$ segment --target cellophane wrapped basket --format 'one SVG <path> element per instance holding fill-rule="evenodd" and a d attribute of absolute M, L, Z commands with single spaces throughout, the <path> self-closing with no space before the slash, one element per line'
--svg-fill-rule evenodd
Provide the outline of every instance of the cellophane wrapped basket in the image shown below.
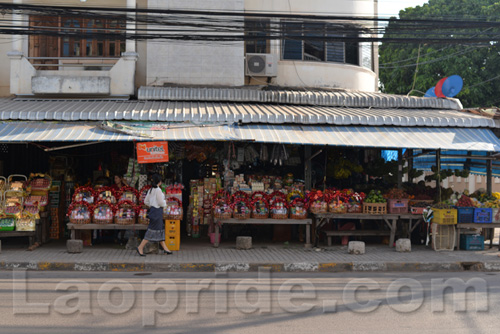
<path fill-rule="evenodd" d="M 12 174 L 14 175 L 10 175 L 7 179 L 7 190 L 22 191 L 26 189 L 28 181 L 27 177 L 24 175 L 16 174 Z"/>
<path fill-rule="evenodd" d="M 94 207 L 93 214 L 93 222 L 96 224 L 112 224 L 114 219 L 115 208 L 114 208 L 113 204 L 106 200 L 101 200 L 97 201 Z"/>
<path fill-rule="evenodd" d="M 214 218 L 221 220 L 228 219 L 232 218 L 232 209 L 230 205 L 227 201 L 223 199 L 218 199 L 214 204 L 213 208 L 213 212 Z"/>
<path fill-rule="evenodd" d="M 139 194 L 139 201 L 140 203 L 144 203 L 145 199 L 147 195 L 147 192 L 153 187 L 150 185 L 146 185 L 140 189 Z"/>
<path fill-rule="evenodd" d="M 117 200 L 119 201 L 123 201 L 127 200 L 132 202 L 135 205 L 137 203 L 140 196 L 138 191 L 135 188 L 127 186 L 126 187 L 122 187 L 118 193 L 117 194 Z"/>
<path fill-rule="evenodd" d="M 122 200 L 118 202 L 114 218 L 114 223 L 120 225 L 131 225 L 135 224 L 136 218 L 136 208 L 135 204 L 131 201 L 127 200 Z"/>
<path fill-rule="evenodd" d="M 343 213 L 347 213 L 347 203 L 345 203 L 341 200 L 335 199 L 328 204 L 328 211 L 332 213 L 343 214 Z"/>
<path fill-rule="evenodd" d="M 13 217 L 6 215 L 5 212 L 1 211 L 0 212 L 0 231 L 14 231 L 15 229 L 15 225 L 16 219 Z"/>
<path fill-rule="evenodd" d="M 279 199 L 280 200 L 286 201 L 286 196 L 283 192 L 279 191 L 275 191 L 268 195 L 267 199 L 270 206 L 274 204 L 275 201 Z"/>
<path fill-rule="evenodd" d="M 91 224 L 91 219 L 92 205 L 85 201 L 72 202 L 68 209 L 68 216 L 71 224 Z"/>
<path fill-rule="evenodd" d="M 182 220 L 183 218 L 183 210 L 182 203 L 178 198 L 174 197 L 170 197 L 166 199 L 167 206 L 164 209 L 164 217 L 165 219 L 174 220 Z"/>
<path fill-rule="evenodd" d="M 16 225 L 15 230 L 18 231 L 35 231 L 36 229 L 36 224 L 37 214 L 31 214 L 30 212 L 24 211 L 23 211 L 19 219 L 16 220 Z"/>
<path fill-rule="evenodd" d="M 141 204 L 139 207 L 137 219 L 138 223 L 144 225 L 148 225 L 149 223 L 149 219 L 147 218 L 148 208 L 145 204 Z"/>
<path fill-rule="evenodd" d="M 248 200 L 243 198 L 235 198 L 233 204 L 232 202 L 233 212 L 233 218 L 240 219 L 248 219 L 251 217 L 251 213 L 252 209 L 250 204 Z"/>
<path fill-rule="evenodd" d="M 290 204 L 290 218 L 293 219 L 306 219 L 308 215 L 308 209 L 307 202 L 303 199 L 299 198 L 295 198 Z"/>
<path fill-rule="evenodd" d="M 312 202 L 309 207 L 310 212 L 314 214 L 326 213 L 328 211 L 328 207 L 327 202 L 326 203 L 323 199 L 319 199 Z"/>
<path fill-rule="evenodd" d="M 263 192 L 256 192 L 251 196 L 252 201 L 251 203 L 252 207 L 251 218 L 258 219 L 267 219 L 269 216 L 269 204 L 267 199 L 267 195 Z"/>
<path fill-rule="evenodd" d="M 115 191 L 110 187 L 104 186 L 106 187 L 102 187 L 95 191 L 96 195 L 95 201 L 97 202 L 103 200 L 108 202 L 113 205 L 117 203 L 117 195 Z"/>
<path fill-rule="evenodd" d="M 31 189 L 32 190 L 49 190 L 51 187 L 52 182 L 52 178 L 48 175 L 44 174 L 31 174 L 28 182 Z"/>
<path fill-rule="evenodd" d="M 289 213 L 288 206 L 285 199 L 280 198 L 276 198 L 271 206 L 271 218 L 274 219 L 287 219 Z"/>
<path fill-rule="evenodd" d="M 72 200 L 74 202 L 81 202 L 83 201 L 92 204 L 94 203 L 95 193 L 92 187 L 79 187 L 75 189 Z"/>

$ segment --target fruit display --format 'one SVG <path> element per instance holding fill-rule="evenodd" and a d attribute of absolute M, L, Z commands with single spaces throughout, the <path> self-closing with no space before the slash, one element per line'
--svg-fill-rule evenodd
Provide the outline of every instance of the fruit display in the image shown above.
<path fill-rule="evenodd" d="M 373 190 L 371 190 L 364 200 L 365 203 L 385 203 L 387 202 L 383 195 L 381 191 Z"/>
<path fill-rule="evenodd" d="M 383 196 L 387 199 L 408 199 L 409 197 L 409 196 L 404 190 L 396 188 L 394 188 L 392 189 Z"/>
<path fill-rule="evenodd" d="M 456 204 L 457 207 L 473 207 L 474 205 L 472 201 L 469 197 L 465 195 L 461 195 Z"/>

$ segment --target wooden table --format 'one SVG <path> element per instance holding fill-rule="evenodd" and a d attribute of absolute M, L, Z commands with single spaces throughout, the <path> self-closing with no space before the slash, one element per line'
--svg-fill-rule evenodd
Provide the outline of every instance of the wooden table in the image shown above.
<path fill-rule="evenodd" d="M 407 220 L 409 221 L 408 238 L 410 238 L 412 233 L 418 225 L 422 223 L 424 221 L 423 218 L 422 214 L 400 214 L 399 217 L 400 220 Z"/>
<path fill-rule="evenodd" d="M 289 225 L 291 224 L 306 225 L 306 241 L 305 248 L 312 248 L 311 239 L 311 231 L 312 219 L 237 219 L 231 218 L 233 219 L 221 220 L 215 220 L 215 231 L 216 239 L 214 243 L 214 247 L 219 247 L 219 241 L 217 237 L 219 234 L 219 226 L 222 226 L 224 224 L 251 224 L 274 225 Z"/>
<path fill-rule="evenodd" d="M 493 223 L 461 223 L 456 225 L 456 232 L 457 230 L 456 237 L 455 247 L 458 251 L 460 248 L 460 239 L 461 229 L 471 228 L 475 228 L 490 229 L 500 228 L 500 222 L 497 222 Z M 490 240 L 490 248 L 492 247 L 493 237 Z M 500 249 L 500 243 L 499 245 L 499 251 Z"/>
<path fill-rule="evenodd" d="M 71 239 L 75 239 L 75 234 L 76 230 L 132 230 L 130 229 L 139 230 L 146 230 L 149 225 L 137 224 L 130 225 L 112 224 L 74 224 L 68 223 L 67 226 L 71 233 Z"/>
<path fill-rule="evenodd" d="M 332 236 L 337 236 L 356 235 L 360 236 L 377 235 L 389 235 L 389 247 L 393 247 L 395 238 L 396 238 L 397 223 L 399 219 L 410 219 L 410 234 L 422 220 L 422 217 L 418 215 L 404 214 L 391 214 L 379 215 L 363 213 L 319 213 L 314 215 L 316 218 L 316 229 L 319 230 L 328 222 L 328 219 L 348 219 L 371 220 L 382 220 L 389 227 L 389 231 L 371 230 L 349 231 L 328 231 L 327 235 L 328 239 L 328 245 L 331 245 L 331 240 Z M 415 225 L 412 226 L 413 220 L 416 220 Z"/>
<path fill-rule="evenodd" d="M 0 238 L 7 237 L 28 237 L 30 246 L 34 244 L 35 239 L 36 235 L 36 231 L 0 231 Z"/>

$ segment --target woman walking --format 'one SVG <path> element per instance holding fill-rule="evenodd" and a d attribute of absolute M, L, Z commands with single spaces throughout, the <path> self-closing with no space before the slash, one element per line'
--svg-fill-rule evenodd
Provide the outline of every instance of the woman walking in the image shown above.
<path fill-rule="evenodd" d="M 146 256 L 143 252 L 144 247 L 149 241 L 154 242 L 160 242 L 166 254 L 173 254 L 167 247 L 165 243 L 165 228 L 163 220 L 163 209 L 166 205 L 165 197 L 160 187 L 161 183 L 161 178 L 157 173 L 152 176 L 152 187 L 147 194 L 144 203 L 150 207 L 148 217 L 149 215 L 149 224 L 143 240 L 140 245 L 135 249 L 140 256 Z"/>

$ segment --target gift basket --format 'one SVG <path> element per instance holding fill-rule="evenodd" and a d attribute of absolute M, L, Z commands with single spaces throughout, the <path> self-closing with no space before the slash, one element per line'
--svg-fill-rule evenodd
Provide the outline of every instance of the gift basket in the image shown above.
<path fill-rule="evenodd" d="M 129 186 L 125 186 L 120 189 L 117 193 L 117 197 L 118 201 L 121 201 L 126 200 L 131 201 L 134 205 L 139 202 L 138 201 L 140 196 L 138 191 L 134 188 Z"/>
<path fill-rule="evenodd" d="M 90 224 L 91 222 L 92 204 L 86 201 L 75 201 L 71 203 L 68 209 L 68 215 L 69 219 L 72 224 Z"/>
<path fill-rule="evenodd" d="M 48 196 L 44 195 L 29 195 L 25 200 L 24 202 L 25 206 L 38 206 L 40 207 L 48 205 Z"/>
<path fill-rule="evenodd" d="M 25 204 L 24 211 L 36 216 L 37 219 L 39 219 L 39 217 L 40 207 L 37 205 L 26 205 Z"/>
<path fill-rule="evenodd" d="M 36 229 L 36 220 L 38 215 L 37 214 L 33 214 L 27 211 L 22 211 L 22 212 L 19 218 L 17 219 L 16 224 L 15 230 L 18 231 L 35 231 Z"/>
<path fill-rule="evenodd" d="M 223 199 L 218 199 L 214 202 L 213 207 L 213 213 L 215 218 L 220 220 L 229 219 L 232 217 L 232 212 L 233 210 L 227 200 Z"/>
<path fill-rule="evenodd" d="M 113 224 L 114 214 L 116 210 L 113 204 L 107 200 L 101 199 L 97 200 L 94 206 L 93 215 L 93 222 L 96 224 Z"/>
<path fill-rule="evenodd" d="M 308 205 L 307 201 L 304 200 L 306 199 L 299 198 L 295 198 L 290 204 L 290 218 L 293 219 L 306 219 L 308 215 Z"/>
<path fill-rule="evenodd" d="M 15 216 L 20 214 L 22 210 L 24 203 L 24 191 L 8 190 L 4 192 L 4 210 L 5 214 L 12 216 Z"/>
<path fill-rule="evenodd" d="M 16 220 L 15 218 L 9 215 L 8 215 L 2 210 L 0 213 L 0 231 L 13 231 L 15 230 L 15 226 Z"/>
<path fill-rule="evenodd" d="M 144 203 L 145 199 L 147 195 L 147 192 L 153 187 L 150 185 L 146 185 L 140 189 L 139 194 L 139 201 L 140 203 Z"/>
<path fill-rule="evenodd" d="M 280 198 L 276 198 L 271 206 L 271 218 L 276 219 L 287 219 L 288 217 L 288 204 L 287 204 L 285 199 Z"/>
<path fill-rule="evenodd" d="M 311 191 L 308 195 L 309 208 L 310 212 L 314 214 L 325 213 L 328 211 L 328 205 L 324 195 L 321 191 Z"/>
<path fill-rule="evenodd" d="M 92 187 L 84 186 L 86 187 L 80 187 L 76 188 L 72 198 L 73 203 L 74 202 L 86 202 L 90 204 L 94 204 L 95 193 Z"/>
<path fill-rule="evenodd" d="M 275 200 L 279 199 L 282 200 L 286 201 L 286 196 L 283 192 L 279 191 L 275 191 L 270 194 L 269 194 L 267 198 L 268 198 L 269 205 L 270 205 L 274 204 Z"/>
<path fill-rule="evenodd" d="M 267 219 L 269 216 L 269 204 L 267 199 L 267 195 L 263 192 L 262 191 L 258 191 L 253 194 L 251 198 L 251 205 L 252 207 L 251 218 L 258 219 Z"/>
<path fill-rule="evenodd" d="M 136 216 L 136 206 L 132 201 L 128 200 L 120 200 L 117 205 L 115 214 L 114 219 L 115 224 L 124 225 L 131 225 L 135 224 Z"/>
<path fill-rule="evenodd" d="M 110 187 L 106 186 L 103 186 L 94 191 L 94 192 L 96 196 L 95 201 L 97 202 L 103 200 L 108 202 L 111 204 L 116 204 L 117 202 L 117 195 L 115 190 Z"/>
<path fill-rule="evenodd" d="M 233 213 L 233 218 L 240 219 L 249 219 L 251 216 L 251 212 L 252 210 L 250 202 L 248 198 L 240 197 L 235 197 L 232 203 Z"/>
<path fill-rule="evenodd" d="M 170 197 L 166 199 L 166 204 L 167 204 L 164 209 L 164 219 L 175 220 L 182 220 L 183 216 L 183 210 L 182 203 L 178 198 L 174 197 Z"/>
<path fill-rule="evenodd" d="M 149 208 L 143 203 L 139 205 L 138 206 L 138 214 L 137 219 L 139 224 L 146 225 L 150 224 L 149 223 L 149 218 L 147 217 Z"/>
<path fill-rule="evenodd" d="M 41 190 L 48 191 L 51 187 L 52 182 L 52 178 L 49 175 L 45 174 L 31 174 L 29 180 L 28 184 L 32 191 L 35 190 Z"/>
<path fill-rule="evenodd" d="M 22 191 L 26 189 L 27 182 L 27 178 L 25 175 L 15 174 L 11 174 L 7 179 L 7 190 Z"/>
<path fill-rule="evenodd" d="M 340 191 L 337 191 L 327 196 L 328 207 L 328 211 L 332 213 L 342 214 L 347 212 L 347 204 L 348 200 L 346 195 Z"/>
<path fill-rule="evenodd" d="M 0 177 L 0 197 L 3 197 L 3 194 L 6 189 L 7 183 L 7 179 L 5 177 L 1 176 Z"/>
<path fill-rule="evenodd" d="M 347 213 L 362 213 L 363 211 L 363 201 L 365 197 L 365 195 L 363 192 L 359 193 L 357 192 L 356 192 L 348 194 L 350 195 L 347 204 Z"/>

